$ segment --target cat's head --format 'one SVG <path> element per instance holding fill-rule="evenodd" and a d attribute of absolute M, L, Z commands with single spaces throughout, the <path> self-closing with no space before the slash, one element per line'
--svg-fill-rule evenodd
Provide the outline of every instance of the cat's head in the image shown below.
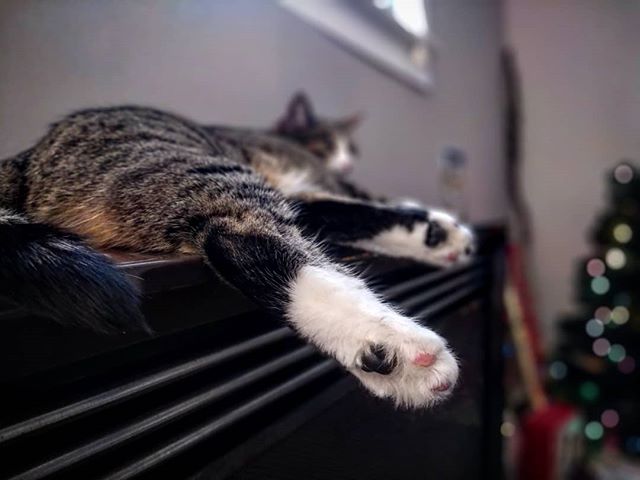
<path fill-rule="evenodd" d="M 315 155 L 323 160 L 328 169 L 342 175 L 349 173 L 353 168 L 355 159 L 358 155 L 358 149 L 351 135 L 360 122 L 360 115 L 355 115 L 341 119 L 331 120 L 320 118 L 316 115 L 308 98 L 304 93 L 298 93 L 291 99 L 283 117 L 278 121 L 275 130 L 278 135 L 285 137 L 298 143 Z"/>

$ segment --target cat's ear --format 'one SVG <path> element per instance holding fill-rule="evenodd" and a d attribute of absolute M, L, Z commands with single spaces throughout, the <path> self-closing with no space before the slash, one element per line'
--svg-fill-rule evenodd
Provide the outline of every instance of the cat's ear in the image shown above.
<path fill-rule="evenodd" d="M 276 127 L 277 131 L 282 134 L 292 133 L 303 130 L 307 130 L 316 126 L 317 120 L 311 103 L 306 94 L 302 92 L 297 92 L 290 101 L 284 116 L 279 121 Z"/>
<path fill-rule="evenodd" d="M 361 113 L 357 113 L 343 119 L 339 122 L 339 126 L 343 129 L 349 133 L 352 133 L 361 123 L 365 116 Z"/>

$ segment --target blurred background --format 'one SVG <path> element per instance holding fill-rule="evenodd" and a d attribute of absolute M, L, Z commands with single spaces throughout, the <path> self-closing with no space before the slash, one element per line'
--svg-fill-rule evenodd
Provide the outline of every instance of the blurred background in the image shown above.
<path fill-rule="evenodd" d="M 505 327 L 510 333 L 503 350 L 507 366 L 504 435 L 506 473 L 514 478 L 640 478 L 636 461 L 640 455 L 640 386 L 635 364 L 640 358 L 640 185 L 635 163 L 640 157 L 640 1 L 636 0 L 236 0 L 2 0 L 0 8 L 0 156 L 8 156 L 31 145 L 59 116 L 86 106 L 136 103 L 168 109 L 203 122 L 264 128 L 272 126 L 295 91 L 305 90 L 320 113 L 330 117 L 362 112 L 365 120 L 356 135 L 362 153 L 352 178 L 371 191 L 393 197 L 410 197 L 430 205 L 444 205 L 476 225 L 502 225 L 510 227 Z M 541 473 L 540 445 L 553 445 L 553 477 Z"/>

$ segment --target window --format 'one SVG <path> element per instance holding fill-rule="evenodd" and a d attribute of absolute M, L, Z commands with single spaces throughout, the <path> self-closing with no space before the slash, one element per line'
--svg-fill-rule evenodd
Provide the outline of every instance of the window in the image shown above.
<path fill-rule="evenodd" d="M 428 29 L 426 14 L 423 0 L 371 0 L 371 4 L 377 9 L 385 14 L 395 22 L 408 33 L 417 39 L 427 37 Z"/>
<path fill-rule="evenodd" d="M 426 0 L 280 0 L 281 5 L 323 32 L 366 61 L 417 89 L 426 90 L 431 83 L 429 72 L 429 30 Z"/>

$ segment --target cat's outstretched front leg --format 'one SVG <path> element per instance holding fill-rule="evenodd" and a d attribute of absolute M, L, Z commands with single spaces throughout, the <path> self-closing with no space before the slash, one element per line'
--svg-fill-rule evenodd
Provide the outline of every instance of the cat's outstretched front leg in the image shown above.
<path fill-rule="evenodd" d="M 415 323 L 378 299 L 361 280 L 350 275 L 333 266 L 307 265 L 301 269 L 292 286 L 288 314 L 292 322 L 301 333 L 333 356 L 361 381 L 375 395 L 392 399 L 396 404 L 414 408 L 433 405 L 449 396 L 458 378 L 458 364 L 443 339 L 434 332 Z"/>
<path fill-rule="evenodd" d="M 305 230 L 333 242 L 352 246 L 394 257 L 403 257 L 438 266 L 448 266 L 468 260 L 474 251 L 474 240 L 471 230 L 457 221 L 454 217 L 442 211 L 390 205 L 382 203 L 318 193 L 306 195 L 298 198 L 300 212 L 297 220 Z"/>

